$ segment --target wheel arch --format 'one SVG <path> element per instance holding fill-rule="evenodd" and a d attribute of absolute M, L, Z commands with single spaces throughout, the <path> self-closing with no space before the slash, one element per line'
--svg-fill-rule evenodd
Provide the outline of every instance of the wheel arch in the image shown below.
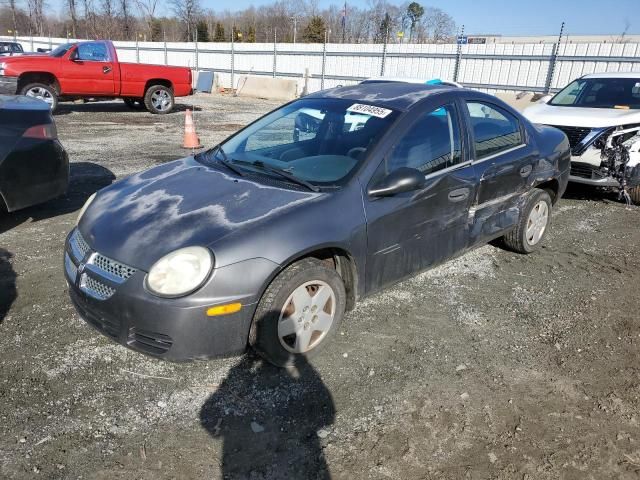
<path fill-rule="evenodd" d="M 20 92 L 23 87 L 30 83 L 41 83 L 51 85 L 56 91 L 59 95 L 61 93 L 60 86 L 59 82 L 56 76 L 49 72 L 29 71 L 30 72 L 25 72 L 19 75 L 18 80 L 18 92 Z"/>
<path fill-rule="evenodd" d="M 552 179 L 547 181 L 535 183 L 533 188 L 537 188 L 545 191 L 551 196 L 552 205 L 555 205 L 559 199 L 560 184 L 557 179 Z"/>
<path fill-rule="evenodd" d="M 165 86 L 169 88 L 173 91 L 174 89 L 172 82 L 169 80 L 161 78 L 155 78 L 153 79 L 148 80 L 145 84 L 144 90 L 145 94 L 149 88 L 155 85 L 161 85 Z"/>
<path fill-rule="evenodd" d="M 353 309 L 359 296 L 358 293 L 359 282 L 358 275 L 358 267 L 355 259 L 351 253 L 344 248 L 339 246 L 318 246 L 299 253 L 291 257 L 281 264 L 279 268 L 269 277 L 262 287 L 259 298 L 261 298 L 268 287 L 277 276 L 284 270 L 292 264 L 307 258 L 314 258 L 326 263 L 329 267 L 335 269 L 341 277 L 344 283 L 347 296 L 346 301 L 346 310 L 348 311 Z"/>

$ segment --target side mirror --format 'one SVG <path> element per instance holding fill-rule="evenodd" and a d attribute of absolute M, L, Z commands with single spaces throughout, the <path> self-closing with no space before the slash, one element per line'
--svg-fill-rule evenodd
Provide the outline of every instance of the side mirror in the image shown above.
<path fill-rule="evenodd" d="M 383 197 L 390 196 L 401 193 L 416 190 L 422 187 L 425 178 L 423 173 L 416 169 L 405 167 L 401 167 L 389 174 L 368 190 L 369 195 L 376 197 Z"/>

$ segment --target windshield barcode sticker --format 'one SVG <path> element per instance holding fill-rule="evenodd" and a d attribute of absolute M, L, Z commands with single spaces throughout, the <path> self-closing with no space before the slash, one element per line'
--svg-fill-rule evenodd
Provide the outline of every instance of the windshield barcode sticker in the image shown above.
<path fill-rule="evenodd" d="M 390 114 L 392 110 L 380 107 L 370 105 L 362 104 L 354 104 L 348 108 L 347 107 L 347 111 L 356 113 L 360 113 L 369 115 L 380 118 L 384 118 Z"/>

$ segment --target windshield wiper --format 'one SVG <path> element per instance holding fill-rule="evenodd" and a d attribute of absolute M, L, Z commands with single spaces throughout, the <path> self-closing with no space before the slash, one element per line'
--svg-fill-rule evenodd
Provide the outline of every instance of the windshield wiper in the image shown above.
<path fill-rule="evenodd" d="M 292 182 L 303 186 L 314 192 L 320 192 L 320 188 L 317 186 L 305 180 L 301 179 L 290 173 L 282 169 L 272 166 L 261 161 L 254 161 L 234 160 L 235 163 L 243 164 L 252 166 L 257 167 L 269 172 L 277 174 L 286 179 Z"/>
<path fill-rule="evenodd" d="M 222 164 L 230 170 L 240 176 L 246 176 L 243 172 L 232 164 L 229 160 L 221 145 L 217 145 L 217 146 L 213 148 L 209 153 L 215 158 L 217 153 L 222 153 L 222 158 L 217 160 Z"/>

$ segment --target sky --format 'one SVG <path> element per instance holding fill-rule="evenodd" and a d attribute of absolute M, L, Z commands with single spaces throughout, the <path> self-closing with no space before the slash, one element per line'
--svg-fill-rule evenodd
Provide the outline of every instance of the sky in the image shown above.
<path fill-rule="evenodd" d="M 466 34 L 500 34 L 509 36 L 548 35 L 558 35 L 562 21 L 566 22 L 565 32 L 570 35 L 596 35 L 605 34 L 619 36 L 625 28 L 626 22 L 630 23 L 627 34 L 640 34 L 640 0 L 530 0 L 526 1 L 510 0 L 417 0 L 421 5 L 441 8 L 453 17 L 458 26 L 464 25 Z M 202 7 L 216 11 L 231 10 L 241 10 L 252 5 L 256 6 L 273 3 L 269 0 L 201 0 Z M 323 8 L 333 4 L 342 5 L 345 0 L 319 0 L 319 6 Z M 367 0 L 347 0 L 348 5 L 367 7 Z M 62 11 L 64 0 L 50 0 L 50 4 L 58 4 L 58 11 Z M 390 3 L 401 4 L 404 0 L 390 0 Z M 160 4 L 169 4 L 169 0 L 160 0 Z"/>
<path fill-rule="evenodd" d="M 640 0 L 531 0 L 527 1 L 481 0 L 417 0 L 421 5 L 441 8 L 452 16 L 458 25 L 465 25 L 465 31 L 470 34 L 487 33 L 498 33 L 504 35 L 548 35 L 557 34 L 563 20 L 569 34 L 619 34 L 624 30 L 626 19 L 630 22 L 629 34 L 640 34 Z M 233 10 L 270 3 L 268 0 L 201 0 L 204 7 L 219 11 L 226 9 Z M 347 0 L 347 4 L 366 8 L 367 0 Z M 331 4 L 342 4 L 343 0 L 319 0 L 320 7 L 325 7 Z M 391 0 L 391 3 L 399 4 L 404 2 Z"/>

